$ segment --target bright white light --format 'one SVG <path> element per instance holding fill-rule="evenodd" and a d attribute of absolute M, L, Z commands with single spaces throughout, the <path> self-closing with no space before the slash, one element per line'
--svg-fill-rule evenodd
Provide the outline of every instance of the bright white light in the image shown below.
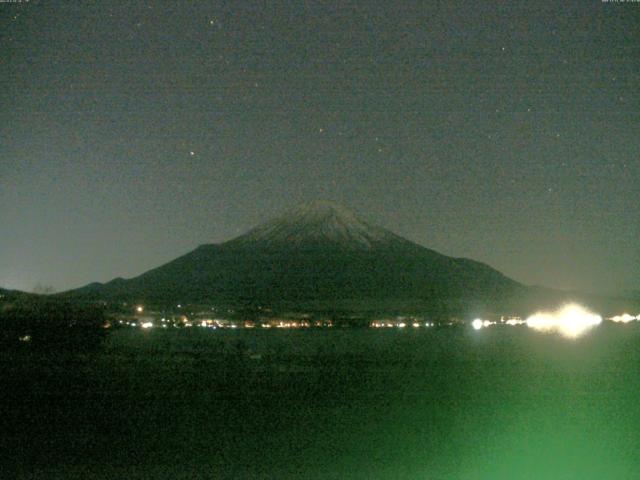
<path fill-rule="evenodd" d="M 543 332 L 557 332 L 567 337 L 574 338 L 584 333 L 589 329 L 601 323 L 602 319 L 600 316 L 595 314 L 576 304 L 569 304 L 554 312 L 539 312 L 527 318 L 526 322 L 527 326 Z"/>
<path fill-rule="evenodd" d="M 138 313 L 142 313 L 144 311 L 144 307 L 140 305 L 136 307 L 136 312 Z"/>
<path fill-rule="evenodd" d="M 419 326 L 421 325 L 417 322 L 415 322 L 411 325 L 415 328 L 421 327 Z"/>
<path fill-rule="evenodd" d="M 398 326 L 399 328 L 403 328 L 407 326 L 406 325 L 405 323 L 399 323 Z"/>
<path fill-rule="evenodd" d="M 141 328 L 146 329 L 152 328 L 153 327 L 153 323 L 151 322 L 145 322 L 141 324 Z"/>
<path fill-rule="evenodd" d="M 483 327 L 483 323 L 484 323 L 482 319 L 477 318 L 472 321 L 472 326 L 475 330 L 479 330 Z"/>
<path fill-rule="evenodd" d="M 491 323 L 493 322 L 487 321 L 489 320 L 484 320 L 483 323 L 483 327 L 487 327 L 493 324 Z"/>
<path fill-rule="evenodd" d="M 610 319 L 611 320 L 615 322 L 628 323 L 628 322 L 636 320 L 636 317 L 626 313 L 622 314 L 624 315 L 619 315 L 615 316 Z"/>

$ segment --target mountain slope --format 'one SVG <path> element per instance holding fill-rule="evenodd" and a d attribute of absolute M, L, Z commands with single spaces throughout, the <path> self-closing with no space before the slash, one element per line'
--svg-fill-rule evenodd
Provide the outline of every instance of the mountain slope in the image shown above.
<path fill-rule="evenodd" d="M 103 285 L 92 284 L 72 292 L 73 295 L 98 299 L 172 304 L 181 302 L 206 303 L 279 304 L 332 304 L 342 302 L 395 304 L 410 301 L 448 309 L 452 306 L 496 304 L 522 290 L 522 286 L 486 265 L 471 260 L 451 258 L 404 239 L 382 228 L 368 223 L 344 208 L 325 202 L 314 202 L 300 207 L 255 228 L 241 236 L 221 244 L 204 245 L 164 265 L 129 280 L 117 279 Z"/>

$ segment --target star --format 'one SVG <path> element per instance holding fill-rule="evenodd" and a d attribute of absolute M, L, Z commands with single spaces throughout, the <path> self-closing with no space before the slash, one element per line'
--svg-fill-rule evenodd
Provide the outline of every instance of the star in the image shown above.
<path fill-rule="evenodd" d="M 191 151 L 189 152 L 190 156 L 194 156 L 195 154 L 195 152 L 193 151 Z"/>

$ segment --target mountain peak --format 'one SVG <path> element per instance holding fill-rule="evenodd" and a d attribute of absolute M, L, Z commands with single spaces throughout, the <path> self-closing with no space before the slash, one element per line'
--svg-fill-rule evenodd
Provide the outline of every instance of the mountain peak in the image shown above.
<path fill-rule="evenodd" d="M 308 246 L 316 246 L 320 244 L 330 244 L 344 248 L 352 249 L 369 250 L 378 245 L 405 241 L 385 229 L 367 223 L 350 210 L 340 205 L 327 201 L 319 200 L 306 203 L 288 211 L 276 218 L 254 228 L 247 233 L 227 243 L 236 245 L 241 244 L 258 244 L 268 246 L 285 246 L 298 248 Z"/>

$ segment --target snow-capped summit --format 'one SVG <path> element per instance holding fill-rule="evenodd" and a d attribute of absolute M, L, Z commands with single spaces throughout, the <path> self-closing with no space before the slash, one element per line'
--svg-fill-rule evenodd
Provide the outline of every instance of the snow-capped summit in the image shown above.
<path fill-rule="evenodd" d="M 322 244 L 332 244 L 345 248 L 354 248 L 368 250 L 377 246 L 401 243 L 410 243 L 385 229 L 368 223 L 346 208 L 328 201 L 313 201 L 299 206 L 274 219 L 255 227 L 247 233 L 227 243 L 235 245 L 242 245 L 257 243 L 267 246 L 285 246 L 294 248 Z"/>

